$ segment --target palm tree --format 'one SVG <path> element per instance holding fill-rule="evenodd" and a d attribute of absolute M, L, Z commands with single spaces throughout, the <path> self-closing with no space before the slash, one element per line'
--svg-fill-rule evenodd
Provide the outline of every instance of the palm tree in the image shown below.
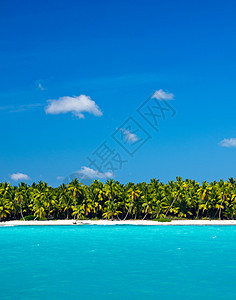
<path fill-rule="evenodd" d="M 68 193 L 68 190 L 65 188 L 64 187 L 61 191 L 59 198 L 59 206 L 62 208 L 63 212 L 66 212 L 66 218 L 68 221 L 70 212 L 72 206 L 73 200 L 71 196 L 71 193 Z"/>
<path fill-rule="evenodd" d="M 141 193 L 139 189 L 137 189 L 139 188 L 133 185 L 128 191 L 128 196 L 131 201 L 130 200 L 130 204 L 127 212 L 123 220 L 126 220 L 130 212 L 131 208 L 134 202 L 135 203 L 137 201 Z"/>
<path fill-rule="evenodd" d="M 120 183 L 117 181 L 115 181 L 112 179 L 108 180 L 107 180 L 104 186 L 104 193 L 106 200 L 104 204 L 105 204 L 104 210 L 103 217 L 110 218 L 114 218 L 112 217 L 117 216 L 121 213 L 123 213 L 121 211 L 117 211 L 118 207 L 118 201 L 120 194 Z"/>
<path fill-rule="evenodd" d="M 105 196 L 103 190 L 103 183 L 98 181 L 99 180 L 94 180 L 92 184 L 88 187 L 87 194 L 88 201 L 89 201 L 94 208 L 94 212 L 96 217 L 102 212 L 102 209 L 104 205 L 104 198 Z"/>
<path fill-rule="evenodd" d="M 173 183 L 171 182 L 172 189 L 171 190 L 170 195 L 172 199 L 172 201 L 165 214 L 165 217 L 167 217 L 168 213 L 171 212 L 172 207 L 176 201 L 177 200 L 181 197 L 182 197 L 183 190 L 186 186 L 186 185 L 182 179 L 181 177 L 177 177 L 177 179 L 176 183 Z"/>
<path fill-rule="evenodd" d="M 113 220 L 115 216 L 116 216 L 122 212 L 120 211 L 118 211 L 117 208 L 117 204 L 112 201 L 107 200 L 105 204 L 106 204 L 106 210 L 103 214 L 103 216 L 104 218 Z"/>
<path fill-rule="evenodd" d="M 203 208 L 202 203 L 202 201 L 206 201 L 208 200 L 210 196 L 212 191 L 212 187 L 207 183 L 209 182 L 204 181 L 202 184 L 202 186 L 200 186 L 197 192 L 197 193 L 200 198 L 200 200 L 199 204 L 196 218 L 198 219 L 199 215 L 200 209 Z"/>
<path fill-rule="evenodd" d="M 227 181 L 220 180 L 220 182 L 218 184 L 218 188 L 217 188 L 219 196 L 219 203 L 216 204 L 216 208 L 218 209 L 218 217 L 220 221 L 221 219 L 222 208 L 223 210 L 224 208 L 223 203 L 227 201 L 229 196 L 229 186 Z"/>
<path fill-rule="evenodd" d="M 15 195 L 15 200 L 18 205 L 19 205 L 20 209 L 21 218 L 25 221 L 23 214 L 22 208 L 22 204 L 24 200 L 23 194 L 18 190 L 16 194 Z"/>
<path fill-rule="evenodd" d="M 11 208 L 9 202 L 4 197 L 0 197 L 0 223 L 4 217 L 5 219 L 9 214 L 10 216 L 10 212 Z"/>

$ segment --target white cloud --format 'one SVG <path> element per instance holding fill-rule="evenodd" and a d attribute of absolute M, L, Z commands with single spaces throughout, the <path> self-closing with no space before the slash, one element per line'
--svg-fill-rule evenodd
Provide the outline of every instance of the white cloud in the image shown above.
<path fill-rule="evenodd" d="M 11 106 L 2 106 L 1 105 L 0 110 L 4 110 L 9 112 L 12 113 L 22 112 L 36 109 L 41 106 L 43 105 L 39 103 L 35 103 L 33 104 L 27 104 Z"/>
<path fill-rule="evenodd" d="M 130 131 L 126 129 L 120 129 L 122 133 L 125 137 L 126 138 L 126 142 L 134 143 L 135 142 L 139 140 L 138 136 L 133 133 Z"/>
<path fill-rule="evenodd" d="M 64 179 L 64 177 L 62 176 L 57 176 L 56 179 L 59 180 L 59 181 Z"/>
<path fill-rule="evenodd" d="M 42 84 L 42 83 L 39 82 L 38 84 L 38 88 L 43 91 L 45 90 L 45 89 Z"/>
<path fill-rule="evenodd" d="M 22 173 L 13 173 L 15 174 L 11 174 L 10 177 L 11 179 L 15 181 L 22 180 L 28 180 L 31 178 L 27 175 Z"/>
<path fill-rule="evenodd" d="M 173 100 L 174 98 L 174 94 L 166 92 L 161 89 L 159 90 L 154 92 L 154 93 L 151 98 L 155 98 L 159 100 Z"/>
<path fill-rule="evenodd" d="M 236 138 L 230 138 L 228 139 L 223 139 L 220 143 L 221 146 L 224 147 L 236 147 Z"/>
<path fill-rule="evenodd" d="M 98 178 L 109 178 L 113 177 L 113 173 L 109 171 L 104 173 L 98 171 L 91 168 L 89 168 L 85 166 L 84 165 L 81 169 L 81 170 L 75 172 L 75 174 L 82 176 L 83 176 L 83 178 L 95 179 Z"/>
<path fill-rule="evenodd" d="M 35 84 L 37 89 L 38 89 L 42 91 L 46 90 L 45 89 L 44 84 L 42 80 L 36 80 Z"/>
<path fill-rule="evenodd" d="M 84 118 L 84 114 L 82 113 L 86 112 L 94 115 L 95 116 L 102 116 L 102 112 L 95 102 L 88 96 L 84 95 L 79 95 L 81 96 L 68 97 L 70 96 L 61 97 L 57 100 L 48 100 L 49 103 L 45 110 L 47 114 L 51 114 L 72 113 L 80 118 Z"/>

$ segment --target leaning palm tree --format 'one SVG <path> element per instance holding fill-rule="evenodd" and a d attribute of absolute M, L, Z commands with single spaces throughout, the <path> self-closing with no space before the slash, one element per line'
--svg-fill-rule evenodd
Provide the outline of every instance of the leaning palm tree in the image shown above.
<path fill-rule="evenodd" d="M 181 177 L 177 177 L 177 181 L 176 183 L 172 185 L 172 190 L 171 188 L 170 195 L 172 200 L 169 207 L 168 208 L 165 214 L 165 217 L 167 217 L 168 213 L 171 212 L 173 206 L 176 201 L 181 197 L 184 192 L 184 188 L 188 187 L 187 186 L 185 182 L 183 181 Z"/>

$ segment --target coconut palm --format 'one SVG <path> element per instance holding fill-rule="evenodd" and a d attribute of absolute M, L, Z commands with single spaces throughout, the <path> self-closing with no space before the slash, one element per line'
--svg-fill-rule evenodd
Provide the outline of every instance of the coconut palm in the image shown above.
<path fill-rule="evenodd" d="M 200 209 L 203 208 L 202 203 L 203 201 L 207 201 L 209 199 L 212 192 L 212 187 L 207 183 L 209 182 L 204 181 L 197 191 L 197 193 L 200 199 L 198 207 L 198 209 L 196 218 L 198 219 L 199 215 Z"/>
<path fill-rule="evenodd" d="M 4 197 L 0 197 L 0 221 L 1 223 L 2 219 L 5 219 L 9 214 L 10 216 L 10 213 L 11 207 L 9 202 Z"/>
<path fill-rule="evenodd" d="M 141 192 L 138 188 L 137 186 L 133 185 L 133 187 L 132 185 L 128 191 L 128 198 L 130 203 L 126 214 L 123 220 L 126 220 L 129 214 L 133 204 L 139 199 Z"/>

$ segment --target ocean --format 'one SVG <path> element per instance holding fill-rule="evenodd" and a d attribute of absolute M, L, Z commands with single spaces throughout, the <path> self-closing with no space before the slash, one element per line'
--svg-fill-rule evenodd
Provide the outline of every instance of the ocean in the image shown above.
<path fill-rule="evenodd" d="M 32 226 L 0 227 L 0 299 L 98 299 L 231 299 L 236 299 L 236 227 L 231 226 L 97 226 L 82 225 L 84 226 Z"/>

